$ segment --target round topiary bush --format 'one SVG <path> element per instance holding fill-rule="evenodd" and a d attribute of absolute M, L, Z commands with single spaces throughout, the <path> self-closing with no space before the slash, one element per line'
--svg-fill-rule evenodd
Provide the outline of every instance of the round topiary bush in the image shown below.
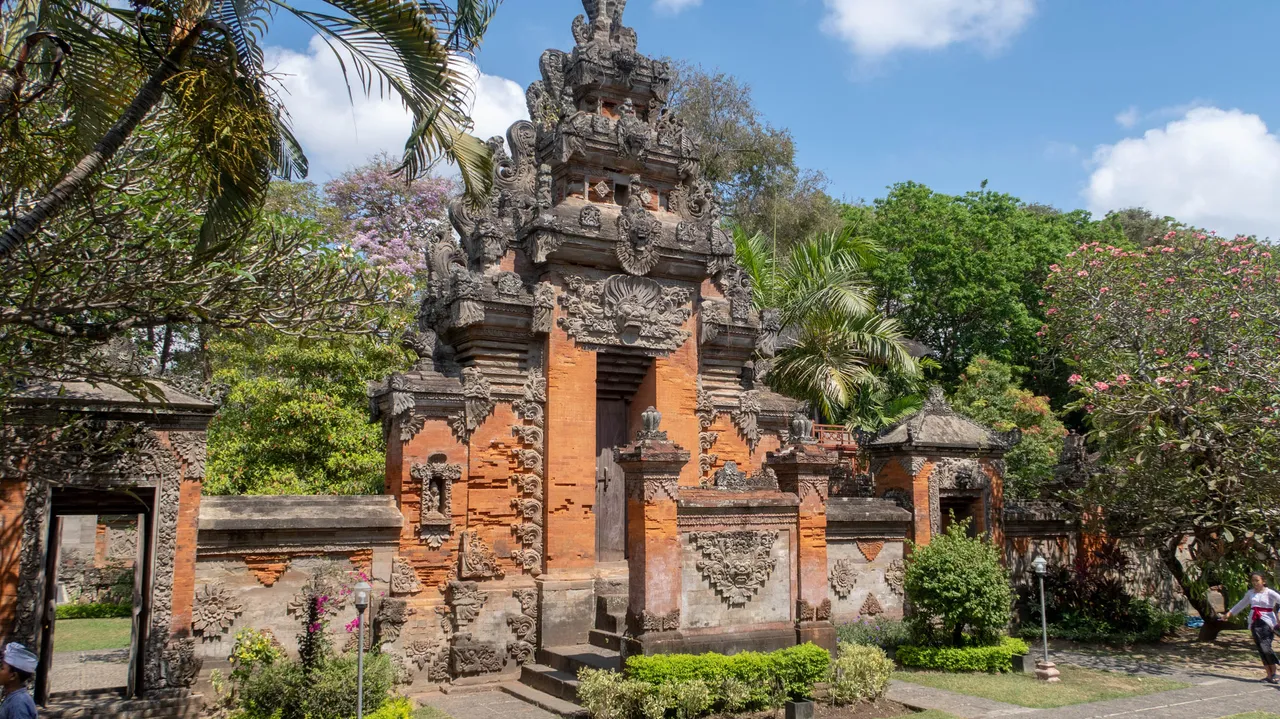
<path fill-rule="evenodd" d="M 910 623 L 915 643 L 944 644 L 959 647 L 974 644 L 986 645 L 996 643 L 1011 619 L 1012 593 L 1007 570 L 1000 563 L 998 549 L 988 540 L 967 536 L 967 523 L 954 522 L 944 534 L 933 537 L 928 545 L 912 548 L 904 579 L 905 592 L 912 608 Z"/>

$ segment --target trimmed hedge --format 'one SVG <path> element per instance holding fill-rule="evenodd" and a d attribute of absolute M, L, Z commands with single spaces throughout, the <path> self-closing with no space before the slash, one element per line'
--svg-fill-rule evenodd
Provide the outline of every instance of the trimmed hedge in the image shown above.
<path fill-rule="evenodd" d="M 956 672 L 987 672 L 991 673 L 1008 672 L 1012 670 L 1012 656 L 1028 654 L 1029 648 L 1024 640 L 1005 636 L 999 644 L 990 646 L 950 647 L 936 647 L 904 645 L 899 647 L 896 654 L 897 661 L 905 667 Z"/>
<path fill-rule="evenodd" d="M 759 708 L 773 705 L 778 686 L 791 699 L 811 698 L 815 684 L 826 679 L 831 659 L 827 650 L 809 643 L 768 653 L 744 652 L 729 656 L 711 653 L 701 655 L 671 654 L 648 656 L 633 655 L 626 660 L 627 677 L 656 686 L 699 680 L 714 689 L 723 686 L 727 680 L 736 680 L 750 689 L 749 707 Z"/>
<path fill-rule="evenodd" d="M 87 603 L 85 604 L 64 604 L 56 607 L 56 619 L 89 619 L 112 618 L 126 618 L 132 616 L 132 603 Z"/>

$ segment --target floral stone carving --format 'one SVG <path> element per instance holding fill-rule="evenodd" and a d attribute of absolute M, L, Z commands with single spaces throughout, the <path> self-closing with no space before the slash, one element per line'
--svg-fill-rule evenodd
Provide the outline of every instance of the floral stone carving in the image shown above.
<path fill-rule="evenodd" d="M 501 671 L 504 663 L 503 654 L 496 645 L 480 643 L 473 641 L 470 635 L 462 635 L 450 650 L 452 669 L 455 675 L 463 675 L 489 673 Z"/>
<path fill-rule="evenodd" d="M 484 541 L 480 539 L 477 531 L 469 530 L 462 533 L 459 563 L 459 577 L 464 580 L 473 579 L 501 578 L 505 575 L 504 571 L 498 566 L 496 554 Z"/>
<path fill-rule="evenodd" d="M 443 453 L 432 454 L 427 463 L 415 463 L 411 469 L 411 477 L 419 483 L 421 495 L 420 535 L 432 549 L 438 549 L 453 532 L 452 484 L 462 478 L 462 468 L 460 464 L 449 463 Z"/>
<path fill-rule="evenodd" d="M 777 565 L 770 552 L 779 534 L 775 531 L 753 530 L 723 532 L 694 532 L 689 535 L 690 542 L 701 555 L 696 566 L 719 596 L 731 607 L 745 606 L 762 588 Z"/>
<path fill-rule="evenodd" d="M 758 390 L 749 390 L 741 393 L 739 397 L 739 408 L 731 414 L 731 419 L 753 452 L 761 436 L 758 420 L 761 409 Z"/>
<path fill-rule="evenodd" d="M 900 596 L 904 596 L 905 566 L 904 561 L 900 559 L 894 559 L 884 571 L 884 578 L 886 583 L 892 591 Z"/>
<path fill-rule="evenodd" d="M 377 611 L 373 618 L 373 634 L 377 639 L 377 644 L 391 643 L 397 640 L 405 623 L 413 612 L 404 599 L 389 597 L 381 597 Z"/>
<path fill-rule="evenodd" d="M 478 367 L 467 367 L 462 369 L 462 393 L 464 401 L 463 412 L 450 417 L 449 421 L 451 429 L 461 442 L 466 443 L 469 439 L 471 434 L 489 415 L 493 411 L 495 404 L 492 398 L 490 382 Z"/>
<path fill-rule="evenodd" d="M 692 334 L 682 327 L 692 314 L 690 290 L 683 288 L 665 286 L 650 278 L 620 275 L 615 275 L 594 283 L 576 275 L 566 278 L 567 290 L 559 299 L 566 314 L 559 318 L 559 324 L 577 343 L 589 349 L 619 346 L 639 348 L 653 355 L 665 354 L 679 348 Z"/>
<path fill-rule="evenodd" d="M 394 557 L 392 566 L 391 587 L 392 594 L 413 594 L 422 590 L 423 586 L 414 568 L 405 557 Z"/>
<path fill-rule="evenodd" d="M 832 589 L 841 600 L 846 599 L 852 591 L 858 575 L 857 569 L 853 562 L 846 559 L 839 559 L 831 569 L 829 580 Z"/>
<path fill-rule="evenodd" d="M 476 582 L 469 581 L 465 582 L 453 580 L 448 582 L 445 591 L 446 602 L 450 609 L 452 617 L 452 623 L 454 631 L 460 630 L 465 625 L 475 620 L 488 598 L 487 593 L 480 591 Z"/>
<path fill-rule="evenodd" d="M 883 613 L 884 609 L 875 595 L 869 593 L 866 598 L 859 611 L 860 615 L 875 616 Z"/>
<path fill-rule="evenodd" d="M 233 594 L 220 583 L 203 584 L 195 597 L 193 607 L 192 626 L 195 632 L 200 633 L 205 640 L 212 640 L 226 633 L 234 622 L 235 617 L 243 611 L 243 607 Z"/>

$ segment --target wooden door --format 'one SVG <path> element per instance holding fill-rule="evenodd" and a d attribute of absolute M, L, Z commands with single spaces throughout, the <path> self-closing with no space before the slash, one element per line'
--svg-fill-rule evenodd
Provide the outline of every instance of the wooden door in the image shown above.
<path fill-rule="evenodd" d="M 627 404 L 626 400 L 598 398 L 596 403 L 597 453 L 596 478 L 596 559 L 601 562 L 622 561 L 626 559 L 626 498 L 624 476 L 621 469 L 614 460 L 613 448 L 627 444 Z"/>
<path fill-rule="evenodd" d="M 54 646 L 54 633 L 56 622 L 56 598 L 57 576 L 62 531 L 62 518 L 55 515 L 47 522 L 48 532 L 45 544 L 45 559 L 42 596 L 37 603 L 39 635 L 39 655 L 35 680 L 35 702 L 43 706 L 48 703 L 50 691 L 50 679 Z"/>

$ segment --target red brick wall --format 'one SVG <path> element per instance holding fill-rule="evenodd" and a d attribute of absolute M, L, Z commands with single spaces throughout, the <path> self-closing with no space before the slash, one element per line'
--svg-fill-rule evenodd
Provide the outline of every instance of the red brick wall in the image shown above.
<path fill-rule="evenodd" d="M 511 530 L 511 526 L 519 521 L 518 509 L 512 506 L 512 499 L 519 496 L 519 489 L 512 486 L 511 476 L 519 471 L 511 451 L 521 446 L 511 432 L 512 424 L 523 424 L 508 404 L 498 404 L 492 415 L 471 435 L 470 466 L 467 472 L 468 497 L 466 529 L 478 532 L 478 537 L 496 552 L 501 569 L 509 576 L 519 575 L 522 569 L 511 557 L 513 551 L 521 547 Z"/>
<path fill-rule="evenodd" d="M 16 609 L 19 564 L 22 536 L 22 516 L 25 492 L 25 482 L 17 480 L 0 480 L 0 562 L 0 637 L 6 636 L 11 631 Z"/>
<path fill-rule="evenodd" d="M 400 443 L 398 426 L 392 426 L 389 451 L 389 473 L 394 472 L 398 477 L 394 485 L 399 491 L 398 497 L 405 520 L 400 541 L 399 555 L 406 558 L 425 587 L 431 587 L 444 581 L 456 559 L 461 531 L 466 527 L 468 499 L 467 481 L 454 482 L 451 494 L 454 533 L 438 550 L 433 550 L 419 538 L 419 523 L 421 508 L 421 488 L 410 472 L 414 463 L 427 461 L 430 456 L 439 453 L 444 454 L 448 462 L 458 464 L 464 468 L 463 476 L 465 481 L 468 464 L 468 449 L 457 442 L 445 419 L 434 419 L 425 421 L 423 429 L 407 444 Z M 391 465 L 392 456 L 400 458 L 396 466 Z"/>
<path fill-rule="evenodd" d="M 180 491 L 173 587 L 171 632 L 186 634 L 191 630 L 195 583 L 195 572 L 199 513 L 202 482 L 197 479 L 182 481 Z"/>
<path fill-rule="evenodd" d="M 548 339 L 546 427 L 547 449 L 545 460 L 544 502 L 545 566 L 548 571 L 591 568 L 595 561 L 595 520 L 592 511 L 596 498 L 596 353 L 577 347 L 569 336 L 557 324 Z M 564 310 L 557 308 L 557 316 Z"/>

